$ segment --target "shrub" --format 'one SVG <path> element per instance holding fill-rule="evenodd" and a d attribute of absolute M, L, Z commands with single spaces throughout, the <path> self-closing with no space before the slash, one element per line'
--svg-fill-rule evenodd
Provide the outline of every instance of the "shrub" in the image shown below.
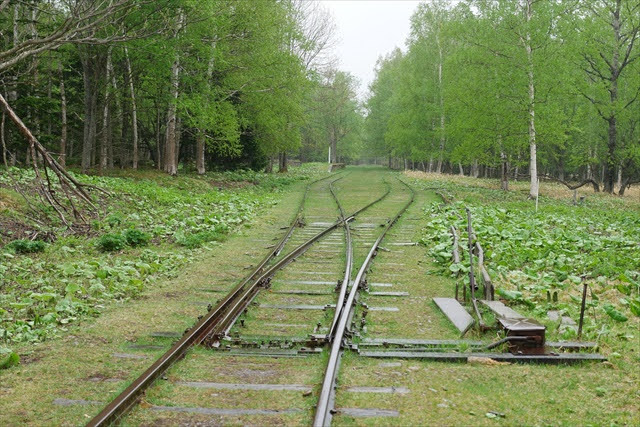
<path fill-rule="evenodd" d="M 127 244 L 133 247 L 142 246 L 147 245 L 151 238 L 150 234 L 144 232 L 136 229 L 127 229 L 124 233 L 124 237 Z"/>
<path fill-rule="evenodd" d="M 116 227 L 116 226 L 121 224 L 123 222 L 123 218 L 122 214 L 118 213 L 114 213 L 110 215 L 105 219 L 108 225 L 112 228 Z"/>
<path fill-rule="evenodd" d="M 0 370 L 7 369 L 20 363 L 20 358 L 18 354 L 8 349 L 0 348 Z"/>
<path fill-rule="evenodd" d="M 110 252 L 117 251 L 121 250 L 125 248 L 127 243 L 125 237 L 120 234 L 105 234 L 99 238 L 97 242 L 97 246 L 101 251 L 106 252 Z"/>
<path fill-rule="evenodd" d="M 13 249 L 17 253 L 23 254 L 30 253 L 35 253 L 44 251 L 46 246 L 45 242 L 37 240 L 34 241 L 21 239 L 20 240 L 16 240 L 8 244 L 7 247 Z"/>

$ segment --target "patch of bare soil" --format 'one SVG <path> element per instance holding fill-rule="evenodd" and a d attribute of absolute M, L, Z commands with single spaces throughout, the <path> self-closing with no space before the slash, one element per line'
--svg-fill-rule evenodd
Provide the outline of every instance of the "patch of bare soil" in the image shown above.
<path fill-rule="evenodd" d="M 35 232 L 32 226 L 20 221 L 13 219 L 0 217 L 0 245 L 6 244 L 13 240 L 20 239 L 30 239 Z"/>

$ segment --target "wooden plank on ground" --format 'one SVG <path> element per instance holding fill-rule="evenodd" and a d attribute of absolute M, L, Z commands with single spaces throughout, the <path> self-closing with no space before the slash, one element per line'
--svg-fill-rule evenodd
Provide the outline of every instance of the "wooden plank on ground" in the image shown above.
<path fill-rule="evenodd" d="M 511 319 L 524 319 L 527 317 L 522 315 L 510 308 L 505 305 L 500 301 L 495 301 L 481 300 L 481 303 L 488 307 L 495 315 L 502 318 Z"/>
<path fill-rule="evenodd" d="M 473 325 L 474 321 L 472 317 L 456 299 L 450 298 L 432 298 L 435 303 L 445 315 L 461 333 L 464 333 Z"/>

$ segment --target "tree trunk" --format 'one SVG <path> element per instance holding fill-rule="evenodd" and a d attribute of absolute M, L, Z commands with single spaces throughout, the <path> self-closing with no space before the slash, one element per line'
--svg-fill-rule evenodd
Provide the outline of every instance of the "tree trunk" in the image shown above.
<path fill-rule="evenodd" d="M 336 131 L 333 127 L 331 130 L 330 142 L 329 153 L 330 163 L 337 163 L 337 133 Z"/>
<path fill-rule="evenodd" d="M 133 160 L 132 159 L 134 169 L 138 168 L 139 157 L 138 146 L 138 136 L 137 113 L 137 109 L 135 92 L 133 80 L 132 70 L 127 47 L 124 47 L 126 69 L 128 77 L 129 89 L 131 100 L 131 104 L 132 130 L 133 150 L 132 154 Z"/>
<path fill-rule="evenodd" d="M 47 88 L 47 100 L 49 105 L 53 104 L 52 103 L 52 75 L 53 71 L 52 69 L 48 71 Z M 47 135 L 52 135 L 53 133 L 53 124 L 51 115 L 47 115 Z"/>
<path fill-rule="evenodd" d="M 31 94 L 34 98 L 40 98 L 39 93 L 39 65 L 40 61 L 38 56 L 33 56 L 31 66 L 32 81 Z M 41 132 L 40 113 L 37 106 L 30 106 L 28 109 L 28 116 L 30 124 L 33 130 L 32 130 L 36 138 L 41 138 Z M 32 39 L 35 40 L 38 38 L 38 30 L 36 26 L 40 9 L 34 5 L 31 11 L 31 18 L 29 21 L 29 25 Z"/>
<path fill-rule="evenodd" d="M 206 171 L 205 168 L 205 135 L 203 131 L 199 131 L 196 137 L 196 166 L 198 175 L 204 175 Z"/>
<path fill-rule="evenodd" d="M 273 173 L 273 168 L 274 160 L 273 156 L 269 156 L 267 164 L 265 167 L 265 173 L 269 173 L 267 174 Z"/>
<path fill-rule="evenodd" d="M 535 123 L 535 89 L 534 74 L 533 55 L 531 43 L 531 36 L 529 30 L 527 30 L 525 47 L 527 56 L 527 68 L 529 96 L 528 103 L 529 124 L 528 126 L 530 153 L 530 190 L 529 197 L 533 199 L 537 198 L 539 190 L 538 185 L 537 160 L 536 134 Z M 533 13 L 532 6 L 534 0 L 526 0 L 526 17 L 527 25 L 529 25 Z"/>
<path fill-rule="evenodd" d="M 0 121 L 0 140 L 2 148 L 3 162 L 7 171 L 9 168 L 6 153 L 7 152 L 5 140 L 5 114 L 3 111 L 2 114 Z"/>
<path fill-rule="evenodd" d="M 459 170 L 459 175 L 461 176 L 465 176 L 464 174 L 464 170 L 462 165 L 463 164 L 459 162 L 458 164 Z"/>
<path fill-rule="evenodd" d="M 81 161 L 81 169 L 85 174 L 92 165 L 92 154 L 95 148 L 96 140 L 96 134 L 97 98 L 95 92 L 95 77 L 94 73 L 95 63 L 95 57 L 90 56 L 91 48 L 87 47 L 82 58 L 84 95 L 84 122 L 83 141 Z"/>
<path fill-rule="evenodd" d="M 179 50 L 176 50 L 176 54 L 171 71 L 171 99 L 167 114 L 167 124 L 165 146 L 165 171 L 172 176 L 177 176 L 178 142 L 176 133 L 177 127 L 177 100 L 179 95 L 180 59 Z M 176 37 L 183 24 L 184 18 L 184 13 L 180 11 L 174 35 Z"/>
<path fill-rule="evenodd" d="M 206 149 L 205 138 L 205 131 L 202 129 L 200 129 L 196 138 L 196 166 L 198 175 L 202 175 L 206 172 L 205 159 L 205 153 Z M 215 46 L 215 42 L 212 43 L 211 50 L 211 56 L 209 61 L 206 75 L 207 79 L 206 83 L 207 89 L 210 89 L 215 63 L 215 58 L 214 54 Z"/>
<path fill-rule="evenodd" d="M 114 133 L 112 129 L 111 119 L 109 125 L 108 158 L 108 167 L 113 170 L 115 162 L 114 146 L 120 147 L 123 141 L 122 134 L 124 127 L 124 112 L 122 106 L 120 97 L 118 93 L 118 88 L 116 76 L 110 55 L 107 65 L 111 79 L 111 85 L 113 89 L 113 98 L 115 106 L 116 116 L 118 118 L 119 134 L 118 138 L 114 140 L 115 137 L 118 133 Z M 120 159 L 121 163 L 122 159 Z"/>
<path fill-rule="evenodd" d="M 614 192 L 614 187 L 616 176 L 615 158 L 616 154 L 617 138 L 617 118 L 613 116 L 608 119 L 608 134 L 607 157 L 602 169 L 601 179 L 604 187 L 604 191 L 611 194 Z M 613 82 L 611 95 L 612 105 L 614 102 L 613 97 L 617 98 L 617 94 L 614 95 Z M 617 92 L 617 86 L 615 90 Z"/>
<path fill-rule="evenodd" d="M 66 167 L 66 152 L 68 127 L 67 120 L 67 106 L 64 77 L 62 62 L 59 66 L 60 82 L 60 87 L 59 85 L 61 104 L 61 128 L 60 149 L 59 162 L 62 167 Z"/>
<path fill-rule="evenodd" d="M 279 171 L 280 173 L 284 173 L 288 172 L 287 155 L 286 151 L 284 151 L 280 153 L 279 157 L 280 161 L 279 166 Z"/>
<path fill-rule="evenodd" d="M 17 1 L 14 5 L 13 13 L 12 28 L 13 47 L 16 47 L 19 43 L 19 39 L 18 24 L 20 16 L 19 9 L 20 5 Z M 8 101 L 12 102 L 16 101 L 18 97 L 17 91 L 18 81 L 18 77 L 17 73 L 12 73 L 11 80 L 10 88 L 8 92 Z"/>
<path fill-rule="evenodd" d="M 102 129 L 100 153 L 99 168 L 99 172 L 102 173 L 107 168 L 108 156 L 109 128 L 109 113 L 110 93 L 111 53 L 112 49 L 110 46 L 107 53 L 107 57 L 105 69 L 105 86 L 104 101 L 102 119 Z"/>
<path fill-rule="evenodd" d="M 437 165 L 437 172 L 439 175 L 442 171 L 442 166 L 446 139 L 445 136 L 445 119 L 444 102 L 443 79 L 443 52 L 440 41 L 440 35 L 437 33 L 436 40 L 439 58 L 438 65 L 438 85 L 439 93 L 440 115 L 440 138 L 439 155 Z"/>
<path fill-rule="evenodd" d="M 172 94 L 167 115 L 167 124 L 165 148 L 165 172 L 173 176 L 177 175 L 176 161 L 177 159 L 177 151 L 176 128 L 177 100 L 179 93 L 179 58 L 176 54 L 176 58 L 172 66 L 171 79 Z"/>
<path fill-rule="evenodd" d="M 629 188 L 632 183 L 631 178 L 629 177 L 627 177 L 623 179 L 620 186 L 618 194 L 620 196 L 624 196 L 626 189 Z"/>
<path fill-rule="evenodd" d="M 162 170 L 162 166 L 163 164 L 162 160 L 161 143 L 162 145 L 161 136 L 161 111 L 159 106 L 157 106 L 156 113 L 156 167 L 158 170 Z"/>
<path fill-rule="evenodd" d="M 508 180 L 508 166 L 507 157 L 506 155 L 503 151 L 501 154 L 501 189 L 505 191 L 509 191 Z"/>
<path fill-rule="evenodd" d="M 617 0 L 615 9 L 611 10 L 613 19 L 611 25 L 614 31 L 615 41 L 612 60 L 609 64 L 610 72 L 609 86 L 610 104 L 613 108 L 611 114 L 608 118 L 608 133 L 607 156 L 606 160 L 604 164 L 603 175 L 604 191 L 610 194 L 614 192 L 615 171 L 617 143 L 617 116 L 615 110 L 617 108 L 618 94 L 618 78 L 620 74 L 620 61 L 618 49 L 621 38 L 621 24 L 620 15 L 621 1 Z"/>

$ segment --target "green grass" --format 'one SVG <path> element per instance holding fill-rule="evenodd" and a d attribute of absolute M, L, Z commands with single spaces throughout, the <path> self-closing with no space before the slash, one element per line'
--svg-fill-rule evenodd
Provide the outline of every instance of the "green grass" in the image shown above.
<path fill-rule="evenodd" d="M 147 248 L 127 248 L 115 256 L 122 264 L 111 270 L 109 255 L 91 252 L 98 265 L 73 263 L 73 253 L 66 254 L 62 264 L 79 277 L 100 275 L 100 284 L 119 281 L 124 267 L 145 271 L 162 263 L 146 257 L 161 250 L 186 256 L 165 273 L 154 272 L 137 291 L 131 290 L 138 298 L 123 296 L 101 308 L 101 317 L 80 316 L 56 332 L 61 336 L 43 343 L 13 342 L 22 364 L 0 372 L 0 424 L 83 424 L 100 409 L 100 405 L 60 407 L 50 404 L 55 397 L 106 402 L 118 393 L 174 341 L 149 335 L 154 331 L 182 332 L 204 313 L 208 302 L 214 303 L 229 291 L 281 236 L 302 196 L 303 181 L 273 195 L 278 204 L 267 204 L 243 226 L 231 228 L 223 244 L 205 243 L 206 250 L 187 250 L 170 239 L 154 237 Z M 334 425 L 626 425 L 639 424 L 637 321 L 618 299 L 629 297 L 606 280 L 607 291 L 598 293 L 601 304 L 588 310 L 598 330 L 599 351 L 609 356 L 609 363 L 570 366 L 474 365 L 398 360 L 400 367 L 379 365 L 390 360 L 369 359 L 347 351 L 340 369 L 337 408 L 397 409 L 400 418 L 352 418 L 336 415 Z M 173 424 L 187 420 L 192 423 L 310 425 L 328 352 L 302 359 L 238 357 L 197 347 L 147 393 L 144 401 L 125 422 L 129 425 Z M 412 181 L 417 190 L 416 202 L 383 242 L 393 252 L 379 251 L 368 277 L 369 282 L 392 282 L 395 287 L 376 290 L 408 291 L 408 297 L 361 296 L 369 306 L 398 306 L 399 312 L 368 312 L 366 338 L 456 338 L 457 332 L 431 302 L 432 296 L 453 296 L 456 279 L 432 250 L 440 241 L 425 239 L 434 230 L 432 206 L 440 200 L 431 189 L 437 183 Z M 393 175 L 380 168 L 349 168 L 340 184 L 340 196 L 350 211 L 375 198 L 386 188 L 384 180 L 395 186 Z M 265 334 L 264 323 L 308 324 L 312 329 L 319 320 L 325 327 L 331 319 L 332 310 L 300 312 L 249 307 L 244 326 L 232 329 L 242 336 Z M 337 256 L 310 252 L 277 275 L 279 280 L 335 280 L 343 278 L 340 266 L 311 263 L 319 259 L 343 259 L 342 246 L 337 244 Z M 219 417 L 163 413 L 148 410 L 148 406 L 161 404 L 226 408 L 300 408 L 300 413 L 273 416 Z M 181 380 L 239 383 L 307 384 L 313 386 L 313 393 L 224 391 L 208 389 L 188 389 L 174 383 Z M 472 181 L 463 189 L 443 178 L 437 185 L 459 198 L 469 197 L 478 210 L 491 208 L 491 199 L 501 208 L 503 203 L 515 203 L 509 210 L 529 209 L 521 194 L 503 195 L 480 188 L 476 191 Z M 336 208 L 321 182 L 310 192 L 306 212 L 310 223 L 338 216 Z M 383 222 L 394 214 L 409 194 L 398 193 L 365 213 L 353 225 Z M 335 300 L 335 295 L 309 297 L 277 294 L 262 290 L 256 303 L 321 304 Z M 410 388 L 408 395 L 346 392 L 347 386 L 398 386 Z M 533 290 L 522 289 L 522 298 L 536 305 L 532 308 L 524 302 L 515 308 L 543 321 L 544 303 L 533 298 Z M 371 237 L 361 229 L 357 230 L 356 268 L 380 228 L 375 228 Z M 128 227 L 125 213 L 113 216 L 106 232 L 124 232 Z M 70 303 L 84 298 L 84 291 L 70 285 L 58 291 Z M 602 310 L 610 302 L 628 317 L 627 322 L 617 322 Z M 311 331 L 292 328 L 280 333 L 273 328 L 267 336 L 303 336 Z M 85 247 L 82 238 L 65 238 L 65 246 L 80 251 Z M 509 288 L 496 269 L 491 270 L 497 285 L 506 290 L 518 291 L 517 285 Z M 112 353 L 133 353 L 146 356 L 143 360 L 114 358 Z M 335 274 L 311 279 L 303 271 L 325 270 Z M 394 242 L 419 241 L 425 238 L 424 246 L 390 246 Z M 299 289 L 298 285 L 274 282 L 272 290 Z M 471 330 L 467 338 L 493 340 L 496 334 L 483 335 Z M 130 344 L 161 345 L 159 350 L 131 349 Z M 21 257 L 37 262 L 51 253 L 49 248 L 42 254 Z M 561 293 L 558 304 L 574 304 L 573 300 Z M 548 324 L 550 340 L 558 338 L 554 325 Z M 490 411 L 502 413 L 506 418 L 488 418 Z M 313 290 L 332 290 L 331 286 L 313 286 Z M 508 258 L 504 253 L 501 259 L 510 270 Z M 300 240 L 294 235 L 288 250 Z M 404 268 L 388 263 L 405 263 Z M 561 203 L 550 199 L 545 204 Z"/>
<path fill-rule="evenodd" d="M 180 333 L 193 324 L 198 315 L 205 314 L 208 301 L 213 303 L 232 288 L 246 272 L 246 268 L 254 264 L 264 256 L 266 249 L 256 243 L 256 239 L 264 237 L 271 239 L 282 236 L 280 228 L 288 223 L 301 197 L 306 181 L 298 181 L 286 189 L 273 195 L 277 203 L 267 205 L 245 224 L 233 230 L 222 245 L 211 245 L 209 249 L 181 252 L 190 256 L 168 274 L 156 274 L 139 292 L 136 298 L 125 298 L 99 304 L 101 313 L 99 317 L 83 316 L 65 325 L 59 325 L 54 337 L 43 342 L 35 343 L 25 341 L 11 343 L 13 350 L 20 355 L 21 364 L 0 372 L 0 425 L 25 424 L 29 425 L 72 424 L 83 424 L 100 409 L 100 405 L 78 406 L 58 406 L 51 403 L 56 398 L 78 399 L 105 402 L 147 368 L 149 364 L 173 343 L 173 338 L 151 338 L 151 332 L 166 331 Z M 134 261 L 138 254 L 152 250 L 153 246 L 143 249 L 129 249 L 117 258 Z M 133 353 L 147 357 L 144 359 L 119 359 L 113 353 Z M 131 349 L 131 344 L 160 345 L 163 349 Z M 164 243 L 164 251 L 185 250 L 174 244 Z M 222 293 L 207 292 L 208 289 L 222 289 Z M 160 419 L 167 414 L 157 414 Z"/>
<path fill-rule="evenodd" d="M 520 311 L 549 325 L 549 339 L 575 339 L 575 333 L 569 330 L 561 335 L 546 317 L 547 310 L 558 310 L 578 321 L 583 277 L 590 287 L 583 338 L 598 341 L 606 351 L 625 353 L 629 362 L 639 350 L 637 336 L 640 322 L 640 203 L 609 196 L 590 197 L 583 205 L 573 206 L 571 200 L 557 197 L 543 197 L 536 212 L 535 203 L 527 200 L 519 191 L 506 192 L 485 187 L 486 183 L 457 177 L 451 180 L 443 176 L 411 181 L 417 187 L 438 187 L 454 198 L 449 205 L 435 204 L 424 209 L 425 225 L 421 240 L 439 267 L 436 271 L 444 277 L 453 277 L 451 259 L 451 237 L 448 229 L 454 224 L 460 231 L 461 243 L 467 241 L 465 208 L 469 208 L 473 219 L 474 231 L 485 252 L 486 265 L 501 298 L 506 299 Z M 468 257 L 463 249 L 463 270 L 468 272 Z M 463 282 L 468 284 L 468 275 L 462 274 Z M 548 297 L 554 294 L 558 296 L 557 301 Z"/>
<path fill-rule="evenodd" d="M 103 214 L 91 220 L 90 229 L 85 235 L 70 235 L 53 220 L 44 216 L 37 218 L 46 225 L 35 228 L 28 220 L 20 223 L 56 240 L 48 245 L 39 240 L 12 240 L 0 249 L 0 343 L 31 342 L 40 341 L 56 335 L 70 324 L 86 316 L 97 316 L 106 302 L 135 297 L 159 278 L 173 275 L 193 257 L 193 253 L 217 245 L 267 208 L 275 204 L 279 195 L 292 184 L 325 175 L 324 165 L 311 164 L 296 168 L 287 174 L 267 174 L 250 171 L 211 173 L 202 177 L 189 175 L 176 178 L 156 171 L 110 171 L 115 175 L 103 177 L 76 175 L 80 181 L 102 187 L 112 195 L 103 200 Z M 0 212 L 0 224 L 9 223 L 19 217 L 28 217 L 32 214 L 11 197 Z M 32 170 L 11 169 L 11 179 L 4 170 L 0 172 L 0 190 L 16 181 L 25 186 L 31 185 Z M 243 186 L 229 185 L 241 181 Z"/>

